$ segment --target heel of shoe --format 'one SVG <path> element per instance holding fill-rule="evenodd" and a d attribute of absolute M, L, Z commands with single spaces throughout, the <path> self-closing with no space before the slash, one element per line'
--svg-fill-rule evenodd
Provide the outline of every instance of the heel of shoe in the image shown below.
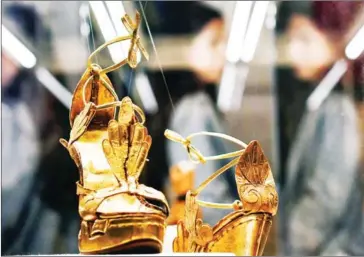
<path fill-rule="evenodd" d="M 94 254 L 117 253 L 129 254 L 144 253 L 160 253 L 162 249 L 166 225 L 165 222 L 165 218 L 160 215 L 146 213 L 142 214 L 133 213 L 131 214 L 123 215 L 116 217 L 102 217 L 92 222 L 86 221 L 82 221 L 79 236 L 79 250 L 81 254 Z"/>
<path fill-rule="evenodd" d="M 218 224 L 215 227 L 214 238 L 207 246 L 206 252 L 220 252 L 233 253 L 238 256 L 258 256 L 262 255 L 272 223 L 272 215 L 263 213 L 245 215 L 235 212 L 228 216 Z"/>

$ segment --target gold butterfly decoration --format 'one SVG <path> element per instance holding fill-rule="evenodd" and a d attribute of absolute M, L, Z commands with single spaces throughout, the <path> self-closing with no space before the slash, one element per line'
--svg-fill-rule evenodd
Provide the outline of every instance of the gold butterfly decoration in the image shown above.
<path fill-rule="evenodd" d="M 135 68 L 137 65 L 138 60 L 137 59 L 137 54 L 138 50 L 140 50 L 144 57 L 148 60 L 149 60 L 149 55 L 144 47 L 141 42 L 138 33 L 141 19 L 140 16 L 139 12 L 136 12 L 136 16 L 135 23 L 131 20 L 130 16 L 127 13 L 123 18 L 122 16 L 122 21 L 124 25 L 127 30 L 132 36 L 131 41 L 131 45 L 129 49 L 128 56 L 128 63 L 131 68 Z"/>

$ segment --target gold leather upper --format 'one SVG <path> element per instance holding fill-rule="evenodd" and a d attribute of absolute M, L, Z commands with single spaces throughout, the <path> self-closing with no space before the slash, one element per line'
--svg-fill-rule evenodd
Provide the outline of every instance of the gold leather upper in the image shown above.
<path fill-rule="evenodd" d="M 96 218 L 96 213 L 105 214 L 113 214 L 128 211 L 136 211 L 155 212 L 154 208 L 146 208 L 137 198 L 141 196 L 147 199 L 151 199 L 160 201 L 166 216 L 168 212 L 167 202 L 163 194 L 155 190 L 138 184 L 138 180 L 143 167 L 146 161 L 147 156 L 152 140 L 143 124 L 138 121 L 134 109 L 133 104 L 130 98 L 126 97 L 121 101 L 117 120 L 113 119 L 106 120 L 105 115 L 115 113 L 108 110 L 96 110 L 94 102 L 87 103 L 82 111 L 78 114 L 74 120 L 69 142 L 67 147 L 72 149 L 73 155 L 80 167 L 81 171 L 80 181 L 78 188 L 82 185 L 83 192 L 80 196 L 79 210 L 81 217 L 87 220 Z M 95 83 L 98 87 L 96 91 L 104 96 L 112 96 L 102 93 L 109 92 L 101 86 Z M 76 96 L 83 88 L 77 87 L 75 93 Z M 77 108 L 79 102 L 74 96 L 75 108 Z M 99 116 L 100 111 L 105 116 Z M 71 113 L 75 113 L 72 107 Z M 132 198 L 128 194 L 133 194 Z M 126 205 L 131 205 L 127 208 L 126 209 Z"/>
<path fill-rule="evenodd" d="M 80 174 L 80 179 L 77 183 L 77 193 L 79 197 L 79 213 L 82 220 L 79 238 L 80 253 L 105 253 L 117 250 L 126 250 L 150 247 L 155 251 L 161 251 L 166 223 L 169 212 L 169 207 L 164 195 L 161 192 L 138 183 L 139 178 L 147 159 L 152 140 L 144 124 L 145 118 L 143 111 L 137 106 L 133 104 L 129 97 L 125 97 L 120 102 L 106 73 L 128 63 L 134 68 L 137 64 L 136 53 L 140 49 L 147 58 L 147 54 L 141 43 L 137 33 L 140 20 L 139 12 L 135 25 L 127 14 L 122 21 L 132 35 L 117 38 L 101 46 L 89 57 L 88 68 L 82 76 L 74 92 L 70 114 L 71 131 L 69 142 L 63 139 L 59 140 L 67 149 L 75 162 Z M 103 69 L 92 61 L 94 56 L 108 45 L 128 39 L 132 40 L 128 58 L 118 63 Z"/>
<path fill-rule="evenodd" d="M 233 253 L 239 256 L 244 255 L 261 255 L 264 249 L 265 244 L 272 222 L 272 216 L 276 214 L 278 206 L 278 195 L 275 188 L 275 184 L 269 164 L 258 141 L 253 141 L 246 145 L 242 142 L 238 143 L 246 148 L 244 150 L 218 156 L 217 158 L 226 158 L 238 156 L 211 176 L 196 189 L 188 192 L 186 196 L 185 213 L 184 219 L 180 220 L 177 227 L 177 236 L 173 243 L 173 248 L 175 252 L 226 252 Z M 240 200 L 236 200 L 233 204 L 223 204 L 207 202 L 197 199 L 198 194 L 215 178 L 233 166 L 236 166 L 235 171 L 236 182 Z M 232 209 L 234 211 L 226 216 L 213 227 L 204 223 L 198 216 L 199 206 L 214 208 Z M 204 162 L 208 159 L 216 159 L 216 156 L 209 157 L 205 157 L 195 148 L 191 144 L 191 140 L 192 136 L 186 139 L 177 134 L 166 131 L 166 136 L 171 140 L 182 143 L 191 156 L 191 160 Z M 193 136 L 206 135 L 219 136 L 232 141 L 237 142 L 237 140 L 225 135 L 220 135 L 216 133 L 204 132 L 193 134 Z"/>

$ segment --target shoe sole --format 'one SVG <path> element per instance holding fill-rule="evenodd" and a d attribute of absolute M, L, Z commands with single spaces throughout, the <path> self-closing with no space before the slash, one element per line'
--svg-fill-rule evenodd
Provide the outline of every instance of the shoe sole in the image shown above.
<path fill-rule="evenodd" d="M 79 236 L 79 250 L 81 254 L 97 254 L 118 253 L 122 254 L 153 253 L 160 253 L 162 249 L 166 225 L 166 217 L 158 214 L 146 213 L 130 213 L 126 214 L 121 214 L 116 217 L 114 216 L 100 216 L 100 219 L 91 222 L 89 221 L 82 221 Z"/>

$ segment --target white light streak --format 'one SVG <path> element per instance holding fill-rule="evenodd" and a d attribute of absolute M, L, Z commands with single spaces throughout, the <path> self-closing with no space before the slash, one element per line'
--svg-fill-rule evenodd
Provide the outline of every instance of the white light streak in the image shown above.
<path fill-rule="evenodd" d="M 136 88 L 145 110 L 152 114 L 158 112 L 158 104 L 152 89 L 149 81 L 145 73 L 140 73 L 136 75 L 135 82 Z"/>
<path fill-rule="evenodd" d="M 345 53 L 347 57 L 347 58 L 352 60 L 356 59 L 361 55 L 364 50 L 364 25 L 363 25 L 356 34 L 353 38 L 349 43 L 345 49 Z"/>
<path fill-rule="evenodd" d="M 247 63 L 251 61 L 253 59 L 259 38 L 264 22 L 268 6 L 269 6 L 269 1 L 256 1 L 252 12 L 251 18 L 249 22 L 249 26 L 247 30 L 246 36 L 244 41 L 243 52 L 241 56 L 241 60 Z"/>
<path fill-rule="evenodd" d="M 231 101 L 233 97 L 236 81 L 237 72 L 237 68 L 235 64 L 229 63 L 225 66 L 223 73 L 219 89 L 217 104 L 220 110 L 223 111 L 228 111 L 231 107 Z"/>
<path fill-rule="evenodd" d="M 28 69 L 32 68 L 36 65 L 37 61 L 37 60 L 34 54 L 23 44 L 3 25 L 2 26 L 2 46 L 8 54 L 10 54 L 12 58 L 25 68 L 29 68 Z"/>
<path fill-rule="evenodd" d="M 120 1 L 105 1 L 107 7 L 111 17 L 116 32 L 118 36 L 124 36 L 129 34 L 129 33 L 126 29 L 121 20 L 122 17 L 126 14 L 125 9 L 122 2 Z M 130 40 L 128 40 L 120 42 L 122 49 L 123 55 L 126 57 L 128 53 L 131 44 Z M 137 56 L 138 64 L 141 60 L 142 58 L 140 51 L 137 51 Z"/>
<path fill-rule="evenodd" d="M 109 41 L 117 37 L 117 34 L 114 27 L 112 22 L 109 16 L 106 8 L 103 2 L 104 1 L 89 1 L 89 3 L 94 14 L 97 22 L 103 35 L 105 41 Z M 124 59 L 125 59 L 126 55 L 122 53 L 122 49 L 120 45 L 121 44 L 115 44 L 108 46 L 108 48 L 112 59 L 115 63 L 119 62 Z"/>
<path fill-rule="evenodd" d="M 105 1 L 107 7 L 111 17 L 111 19 L 113 23 L 118 36 L 125 35 L 129 34 L 128 33 L 126 29 L 122 23 L 121 18 L 123 16 L 126 14 L 124 7 L 121 1 Z"/>
<path fill-rule="evenodd" d="M 236 1 L 236 5 L 232 22 L 230 34 L 227 47 L 226 54 L 226 59 L 230 62 L 234 63 L 239 60 L 239 56 L 242 52 L 243 48 L 244 37 L 249 18 L 249 16 L 252 4 L 252 1 Z"/>
<path fill-rule="evenodd" d="M 236 80 L 240 82 L 238 83 L 237 84 L 236 82 L 233 96 L 230 100 L 231 104 L 230 105 L 230 110 L 234 110 L 236 111 L 240 109 L 242 104 L 243 96 L 246 87 L 246 83 L 249 71 L 249 67 L 246 65 L 244 65 L 239 72 L 238 76 Z"/>
<path fill-rule="evenodd" d="M 52 75 L 48 70 L 42 67 L 38 67 L 35 69 L 35 73 L 36 77 L 43 85 L 46 88 L 67 108 L 70 109 L 71 105 L 72 98 L 72 94 Z"/>
<path fill-rule="evenodd" d="M 345 60 L 341 59 L 341 60 L 337 61 L 331 69 L 320 83 L 311 94 L 307 100 L 307 106 L 308 110 L 313 111 L 317 110 L 320 106 L 322 103 L 330 93 L 334 87 L 339 81 L 343 75 L 347 70 L 348 66 Z"/>
<path fill-rule="evenodd" d="M 9 52 L 16 61 L 25 68 L 33 68 L 36 64 L 37 60 L 34 54 L 24 45 L 2 24 L 2 46 L 4 47 L 5 51 Z M 72 97 L 71 93 L 51 74 L 48 70 L 43 67 L 36 67 L 34 71 L 36 77 L 38 81 L 42 83 L 44 87 L 48 89 L 60 102 L 66 106 L 66 108 L 70 109 Z"/>

